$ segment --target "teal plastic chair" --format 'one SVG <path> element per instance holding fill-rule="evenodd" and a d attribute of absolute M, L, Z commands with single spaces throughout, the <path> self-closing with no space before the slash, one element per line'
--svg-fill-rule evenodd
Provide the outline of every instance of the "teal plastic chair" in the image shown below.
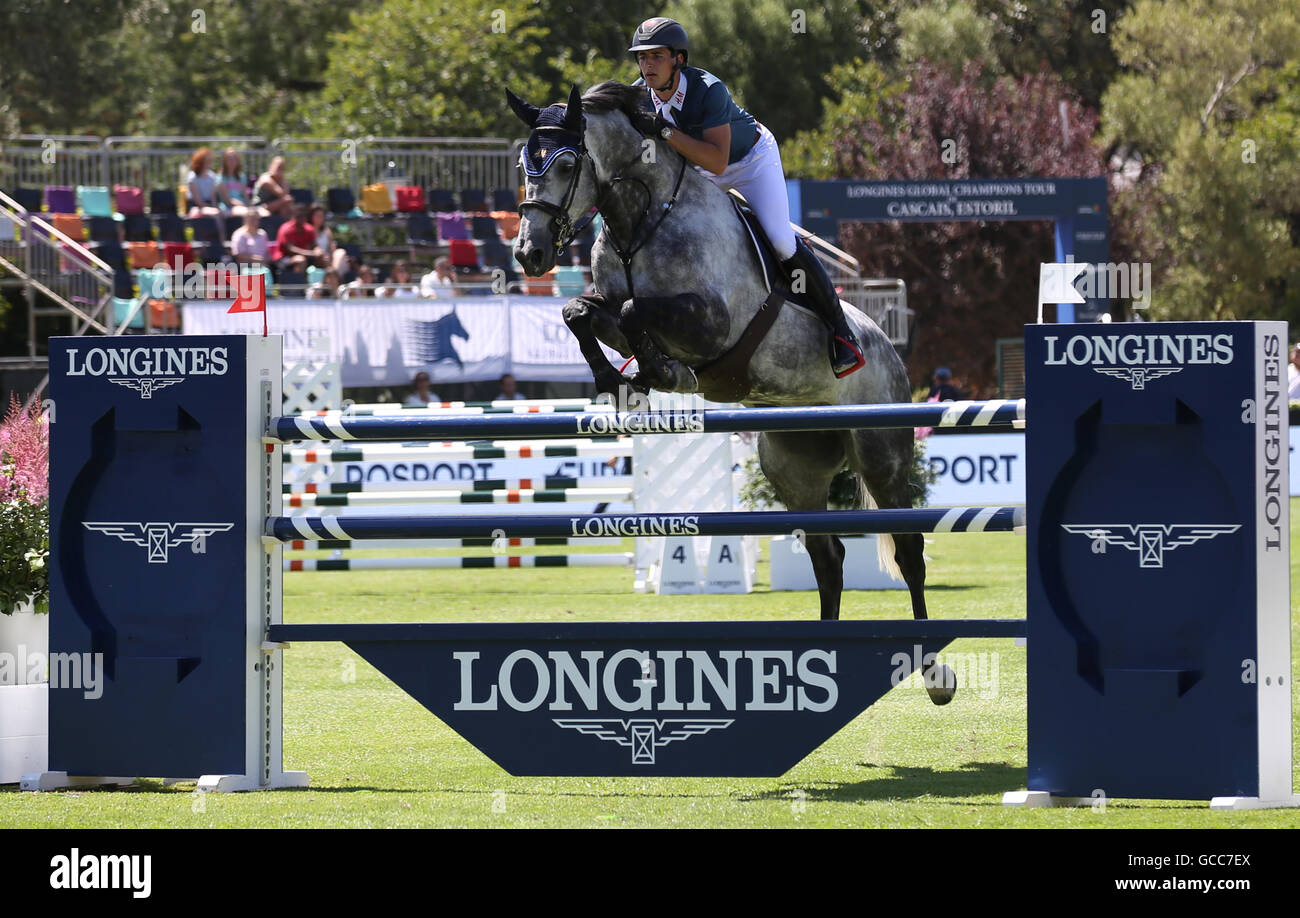
<path fill-rule="evenodd" d="M 556 283 L 558 295 L 571 297 L 582 295 L 586 289 L 585 273 L 583 267 L 572 265 L 563 265 L 556 268 Z"/>
<path fill-rule="evenodd" d="M 114 327 L 120 326 L 130 312 L 140 300 L 113 297 Z M 127 327 L 131 329 L 145 330 L 145 307 L 141 306 L 131 320 Z"/>
<path fill-rule="evenodd" d="M 156 298 L 171 298 L 174 294 L 171 277 L 172 273 L 171 269 L 159 269 L 152 268 L 139 270 L 135 276 L 141 299 Z"/>
<path fill-rule="evenodd" d="M 274 286 L 272 273 L 268 267 L 264 265 L 241 264 L 238 272 L 242 275 L 252 275 L 261 274 L 264 278 L 266 294 L 268 298 L 272 296 L 274 291 Z"/>
<path fill-rule="evenodd" d="M 78 204 L 82 211 L 83 217 L 113 217 L 114 215 L 109 189 L 103 186 L 77 186 L 76 191 Z"/>

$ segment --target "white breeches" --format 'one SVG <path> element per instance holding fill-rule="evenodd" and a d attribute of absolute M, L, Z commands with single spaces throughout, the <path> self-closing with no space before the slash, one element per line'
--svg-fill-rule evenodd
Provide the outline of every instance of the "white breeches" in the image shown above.
<path fill-rule="evenodd" d="M 782 162 L 777 144 L 772 134 L 760 122 L 758 140 L 745 157 L 731 165 L 720 175 L 695 167 L 706 177 L 725 191 L 734 188 L 746 198 L 779 256 L 783 261 L 793 256 L 796 249 L 795 235 L 790 225 L 789 205 Z"/>

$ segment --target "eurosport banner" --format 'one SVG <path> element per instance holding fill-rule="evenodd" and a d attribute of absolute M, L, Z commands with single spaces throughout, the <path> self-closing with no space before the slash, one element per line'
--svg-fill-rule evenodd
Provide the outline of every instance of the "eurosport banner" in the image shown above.
<path fill-rule="evenodd" d="M 340 365 L 343 386 L 406 385 L 420 369 L 429 372 L 434 384 L 493 380 L 506 373 L 537 381 L 590 382 L 591 372 L 560 312 L 567 297 L 495 296 L 447 300 L 401 299 L 269 300 L 267 318 L 272 333 L 284 335 L 284 361 L 288 364 L 325 358 Z M 225 302 L 186 301 L 181 310 L 183 334 L 261 334 L 262 315 L 227 315 Z M 605 350 L 612 360 L 622 361 L 613 351 Z"/>
<path fill-rule="evenodd" d="M 1022 432 L 1001 434 L 952 434 L 932 435 L 925 440 L 926 462 L 937 477 L 930 486 L 928 501 L 929 506 L 1010 505 L 1025 503 L 1025 436 Z"/>
<path fill-rule="evenodd" d="M 1021 433 L 1001 434 L 962 434 L 931 436 L 926 441 L 926 461 L 938 477 L 930 487 L 929 506 L 950 506 L 1024 503 L 1025 497 L 1025 436 Z M 1300 496 L 1300 427 L 1290 427 L 1289 432 L 1290 462 L 1290 497 Z"/>

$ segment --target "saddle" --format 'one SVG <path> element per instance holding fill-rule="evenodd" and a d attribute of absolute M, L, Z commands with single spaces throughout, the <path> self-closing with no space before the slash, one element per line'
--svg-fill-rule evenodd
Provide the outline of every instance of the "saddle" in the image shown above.
<path fill-rule="evenodd" d="M 753 355 L 776 321 L 786 300 L 807 308 L 806 293 L 794 294 L 791 289 L 790 279 L 781 268 L 779 259 L 756 216 L 742 195 L 732 189 L 728 194 L 737 215 L 746 229 L 763 274 L 768 296 L 733 347 L 716 359 L 695 369 L 701 392 L 710 400 L 723 402 L 742 401 L 753 388 L 747 369 Z"/>
<path fill-rule="evenodd" d="M 769 293 L 775 288 L 781 288 L 789 301 L 812 311 L 807 292 L 793 293 L 791 278 L 782 268 L 779 257 L 757 216 L 741 193 L 733 189 L 726 192 L 738 217 L 748 233 L 755 254 L 762 268 L 766 288 Z"/>

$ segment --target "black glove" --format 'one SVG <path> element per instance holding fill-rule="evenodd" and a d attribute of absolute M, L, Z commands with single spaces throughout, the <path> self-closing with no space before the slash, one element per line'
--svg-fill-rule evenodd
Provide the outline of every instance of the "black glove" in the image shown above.
<path fill-rule="evenodd" d="M 652 113 L 648 111 L 638 111 L 637 115 L 633 120 L 634 127 L 645 137 L 660 137 L 662 129 L 673 126 L 659 113 Z"/>

